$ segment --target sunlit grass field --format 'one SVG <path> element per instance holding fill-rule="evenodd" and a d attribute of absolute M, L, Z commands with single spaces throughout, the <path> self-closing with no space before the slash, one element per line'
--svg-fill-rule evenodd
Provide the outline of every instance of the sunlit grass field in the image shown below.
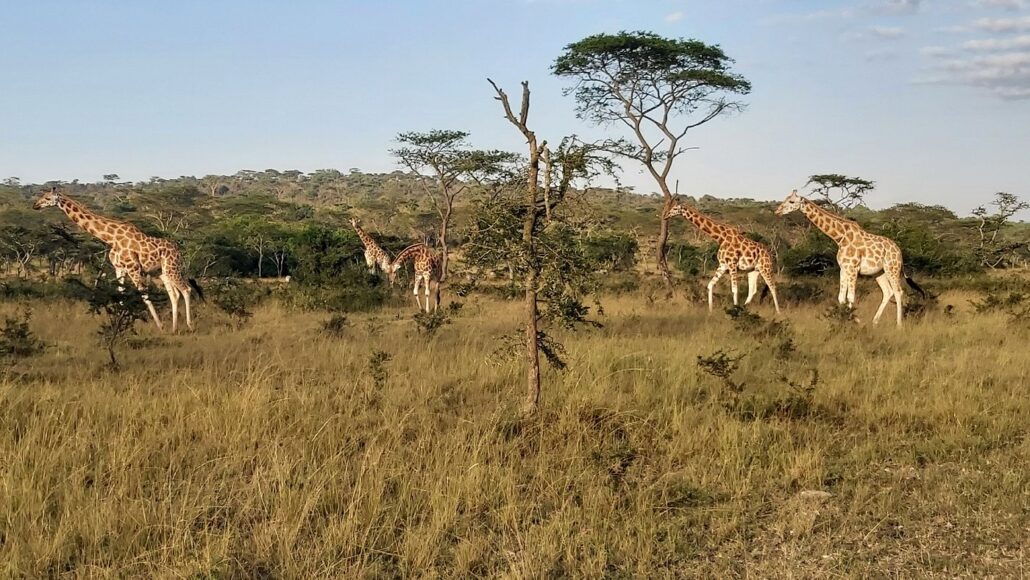
<path fill-rule="evenodd" d="M 943 295 L 956 311 L 936 310 L 898 330 L 890 323 L 868 326 L 879 296 L 867 290 L 860 298 L 862 325 L 842 324 L 821 318 L 824 306 L 794 306 L 784 310 L 791 329 L 776 335 L 764 330 L 773 313 L 767 303 L 756 310 L 767 320 L 751 330 L 680 298 L 667 301 L 634 294 L 603 298 L 602 329 L 563 333 L 568 369 L 545 371 L 541 413 L 528 421 L 518 419 L 523 374 L 517 362 L 494 356 L 498 337 L 518 325 L 518 305 L 475 296 L 432 337 L 419 334 L 409 307 L 351 316 L 340 338 L 321 332 L 328 314 L 297 312 L 267 302 L 248 325 L 236 331 L 210 307 L 200 308 L 196 334 L 162 335 L 147 327 L 119 352 L 123 368 L 112 372 L 96 339 L 97 320 L 80 303 L 2 303 L 0 315 L 32 307 L 32 328 L 50 347 L 0 373 L 0 577 L 498 577 L 1021 577 L 1030 574 L 1030 332 L 999 314 L 976 315 L 963 294 Z M 728 382 L 700 371 L 697 361 L 720 351 L 741 358 Z"/>

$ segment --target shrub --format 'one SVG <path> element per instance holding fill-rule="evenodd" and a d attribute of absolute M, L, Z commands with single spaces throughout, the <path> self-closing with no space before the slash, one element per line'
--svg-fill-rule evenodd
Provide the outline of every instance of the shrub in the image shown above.
<path fill-rule="evenodd" d="M 346 316 L 342 314 L 337 313 L 330 316 L 331 317 L 322 323 L 322 332 L 332 338 L 338 339 L 343 337 L 348 326 L 349 326 L 349 322 Z"/>
<path fill-rule="evenodd" d="M 33 333 L 30 327 L 31 311 L 25 310 L 18 316 L 6 316 L 3 325 L 0 329 L 0 358 L 26 358 L 39 354 L 45 350 L 46 344 Z"/>
<path fill-rule="evenodd" d="M 223 278 L 209 285 L 214 305 L 229 316 L 236 329 L 241 328 L 253 317 L 253 308 L 270 293 L 270 289 L 245 284 L 235 278 Z"/>

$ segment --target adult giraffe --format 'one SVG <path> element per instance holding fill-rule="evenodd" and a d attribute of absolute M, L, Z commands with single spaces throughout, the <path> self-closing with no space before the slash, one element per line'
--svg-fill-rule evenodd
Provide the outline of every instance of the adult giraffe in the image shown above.
<path fill-rule="evenodd" d="M 902 285 L 902 278 L 925 298 L 925 292 L 909 277 L 904 273 L 902 254 L 899 246 L 888 238 L 867 232 L 855 221 L 836 215 L 801 196 L 794 189 L 776 209 L 776 214 L 783 216 L 794 211 L 800 211 L 819 229 L 838 244 L 837 260 L 840 270 L 840 282 L 838 302 L 854 309 L 855 291 L 858 275 L 875 276 L 883 294 L 881 303 L 872 322 L 877 324 L 890 299 L 895 299 L 897 326 L 902 325 L 904 293 Z"/>
<path fill-rule="evenodd" d="M 717 256 L 719 267 L 707 286 L 709 311 L 713 310 L 713 295 L 714 287 L 724 274 L 729 273 L 734 305 L 738 305 L 738 292 L 737 271 L 744 271 L 748 273 L 748 294 L 744 304 L 748 305 L 757 292 L 760 275 L 765 282 L 773 298 L 776 314 L 780 313 L 774 275 L 774 263 L 771 252 L 765 245 L 746 237 L 738 228 L 721 223 L 703 214 L 694 207 L 676 201 L 667 212 L 667 217 L 679 215 L 691 222 L 702 232 L 720 244 Z"/>
<path fill-rule="evenodd" d="M 37 210 L 49 207 L 58 207 L 75 223 L 88 233 L 109 247 L 108 258 L 115 270 L 116 277 L 121 285 L 127 276 L 139 291 L 158 329 L 163 329 L 163 325 L 147 293 L 149 277 L 158 272 L 169 296 L 172 310 L 172 332 L 177 331 L 178 305 L 179 297 L 184 298 L 187 327 L 193 329 L 190 300 L 192 291 L 196 291 L 199 299 L 203 301 L 203 292 L 195 280 L 184 278 L 181 253 L 175 243 L 169 240 L 146 235 L 133 224 L 99 215 L 54 189 L 43 194 L 32 206 Z"/>
<path fill-rule="evenodd" d="M 392 286 L 396 278 L 396 274 L 406 261 L 411 260 L 414 266 L 414 287 L 413 292 L 420 311 L 430 312 L 430 298 L 431 290 L 435 297 L 435 302 L 433 306 L 433 312 L 439 308 L 440 300 L 440 269 L 441 261 L 440 256 L 424 243 L 417 243 L 406 248 L 399 253 L 387 270 L 388 278 Z M 425 303 L 424 309 L 420 301 L 419 290 L 420 285 L 424 285 Z M 431 288 L 435 282 L 435 291 Z"/>

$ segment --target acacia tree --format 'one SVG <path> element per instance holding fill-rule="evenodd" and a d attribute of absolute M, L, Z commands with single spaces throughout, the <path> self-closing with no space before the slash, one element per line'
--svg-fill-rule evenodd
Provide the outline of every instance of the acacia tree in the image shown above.
<path fill-rule="evenodd" d="M 1007 243 L 999 238 L 999 234 L 1008 221 L 1019 212 L 1030 208 L 1030 204 L 1019 199 L 1016 195 L 1005 192 L 999 192 L 994 195 L 996 199 L 990 204 L 996 208 L 995 213 L 989 215 L 985 206 L 980 206 L 973 210 L 972 215 L 978 220 L 977 229 L 979 236 L 979 245 L 976 250 L 976 256 L 982 265 L 992 269 L 999 268 L 1006 260 L 1010 252 L 1024 246 L 1026 242 L 1019 242 Z"/>
<path fill-rule="evenodd" d="M 441 281 L 445 281 L 449 270 L 449 235 L 456 198 L 466 190 L 470 180 L 479 181 L 482 175 L 495 173 L 501 165 L 511 161 L 512 156 L 509 152 L 473 150 L 469 148 L 467 132 L 455 130 L 434 130 L 427 132 L 408 132 L 399 134 L 396 139 L 403 147 L 391 150 L 391 154 L 398 158 L 399 162 L 416 175 L 425 195 L 431 200 L 440 220 L 438 228 L 438 241 L 441 248 Z M 431 187 L 425 175 L 426 170 L 431 172 L 434 183 Z"/>
<path fill-rule="evenodd" d="M 838 212 L 842 212 L 855 207 L 863 203 L 865 194 L 874 189 L 875 182 L 856 177 L 850 177 L 839 174 L 812 174 L 805 186 L 814 185 L 813 194 L 826 202 Z"/>
<path fill-rule="evenodd" d="M 751 83 L 729 69 L 733 62 L 718 46 L 691 39 L 670 39 L 648 32 L 623 32 L 616 34 L 597 34 L 568 45 L 552 66 L 553 74 L 574 81 L 565 93 L 575 95 L 578 116 L 595 124 L 624 126 L 631 134 L 630 139 L 610 140 L 604 144 L 604 150 L 642 163 L 664 195 L 664 204 L 656 246 L 657 266 L 668 283 L 672 281 L 665 254 L 669 231 L 667 214 L 673 203 L 673 192 L 668 182 L 675 160 L 688 149 L 682 143 L 688 132 L 726 113 L 743 109 L 743 103 L 729 99 L 729 95 L 743 95 L 750 92 Z"/>
<path fill-rule="evenodd" d="M 466 258 L 473 267 L 508 270 L 514 274 L 513 283 L 521 288 L 524 298 L 524 330 L 513 351 L 523 353 L 526 364 L 526 390 L 522 411 L 527 416 L 537 411 L 540 395 L 540 355 L 558 369 L 564 368 L 563 349 L 543 328 L 549 322 L 570 328 L 589 322 L 585 318 L 588 310 L 580 300 L 589 290 L 593 269 L 588 263 L 579 238 L 581 228 L 560 218 L 558 211 L 577 177 L 589 178 L 597 160 L 596 149 L 567 137 L 551 155 L 556 178 L 545 202 L 540 181 L 541 165 L 547 145 L 529 126 L 530 92 L 528 82 L 523 82 L 520 108 L 514 110 L 504 89 L 489 80 L 504 111 L 504 117 L 526 138 L 528 153 L 523 171 L 502 173 L 486 188 L 488 194 L 479 201 L 470 226 L 469 237 L 464 247 Z M 548 206 L 551 213 L 551 221 L 546 221 Z M 611 165 L 600 164 L 604 170 Z"/>

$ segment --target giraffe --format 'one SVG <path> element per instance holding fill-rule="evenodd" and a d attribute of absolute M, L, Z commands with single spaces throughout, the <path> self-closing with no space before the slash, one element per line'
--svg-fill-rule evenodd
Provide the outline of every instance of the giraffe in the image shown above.
<path fill-rule="evenodd" d="M 387 270 L 390 281 L 393 285 L 397 272 L 407 260 L 413 260 L 415 276 L 413 292 L 419 309 L 424 310 L 419 297 L 419 286 L 424 284 L 425 302 L 424 311 L 428 313 L 430 309 L 430 293 L 432 283 L 436 284 L 434 311 L 439 308 L 440 298 L 439 280 L 440 272 L 440 258 L 426 243 L 418 243 L 410 246 L 401 251 Z"/>
<path fill-rule="evenodd" d="M 866 232 L 858 223 L 835 214 L 806 199 L 793 190 L 776 209 L 776 214 L 783 216 L 794 211 L 800 211 L 819 229 L 838 244 L 837 260 L 840 270 L 840 281 L 838 301 L 841 305 L 847 303 L 849 308 L 854 308 L 856 282 L 859 275 L 874 276 L 883 294 L 882 300 L 872 322 L 877 323 L 891 299 L 895 300 L 897 325 L 902 326 L 904 302 L 902 278 L 914 289 L 925 297 L 925 293 L 903 270 L 902 252 L 895 242 L 885 237 Z"/>
<path fill-rule="evenodd" d="M 703 214 L 692 206 L 678 202 L 668 210 L 667 217 L 678 215 L 682 216 L 719 244 L 718 257 L 719 267 L 707 286 L 709 311 L 713 310 L 713 289 L 724 274 L 729 273 L 734 305 L 738 305 L 738 290 L 737 275 L 738 271 L 746 271 L 748 278 L 748 294 L 744 304 L 748 305 L 758 291 L 759 277 L 763 279 L 772 295 L 776 314 L 780 313 L 774 275 L 774 262 L 771 252 L 765 245 L 746 237 L 738 228 L 721 223 Z"/>
<path fill-rule="evenodd" d="M 351 225 L 355 230 L 365 248 L 364 254 L 367 266 L 369 267 L 370 272 L 375 272 L 377 266 L 385 272 L 389 272 L 389 269 L 392 262 L 388 253 L 380 247 L 376 241 L 366 232 L 361 228 L 357 219 L 351 219 Z"/>
<path fill-rule="evenodd" d="M 195 280 L 184 278 L 182 258 L 179 250 L 175 243 L 169 240 L 146 235 L 135 226 L 129 223 L 98 215 L 55 189 L 43 194 L 32 207 L 37 210 L 49 207 L 59 207 L 74 223 L 109 247 L 108 258 L 115 270 L 120 290 L 124 291 L 123 285 L 126 276 L 142 294 L 142 298 L 159 330 L 164 328 L 147 292 L 149 277 L 160 270 L 160 277 L 169 296 L 172 312 L 172 333 L 177 331 L 178 308 L 179 296 L 184 299 L 187 326 L 192 331 L 191 294 L 195 289 L 199 299 L 203 301 L 203 292 Z"/>

